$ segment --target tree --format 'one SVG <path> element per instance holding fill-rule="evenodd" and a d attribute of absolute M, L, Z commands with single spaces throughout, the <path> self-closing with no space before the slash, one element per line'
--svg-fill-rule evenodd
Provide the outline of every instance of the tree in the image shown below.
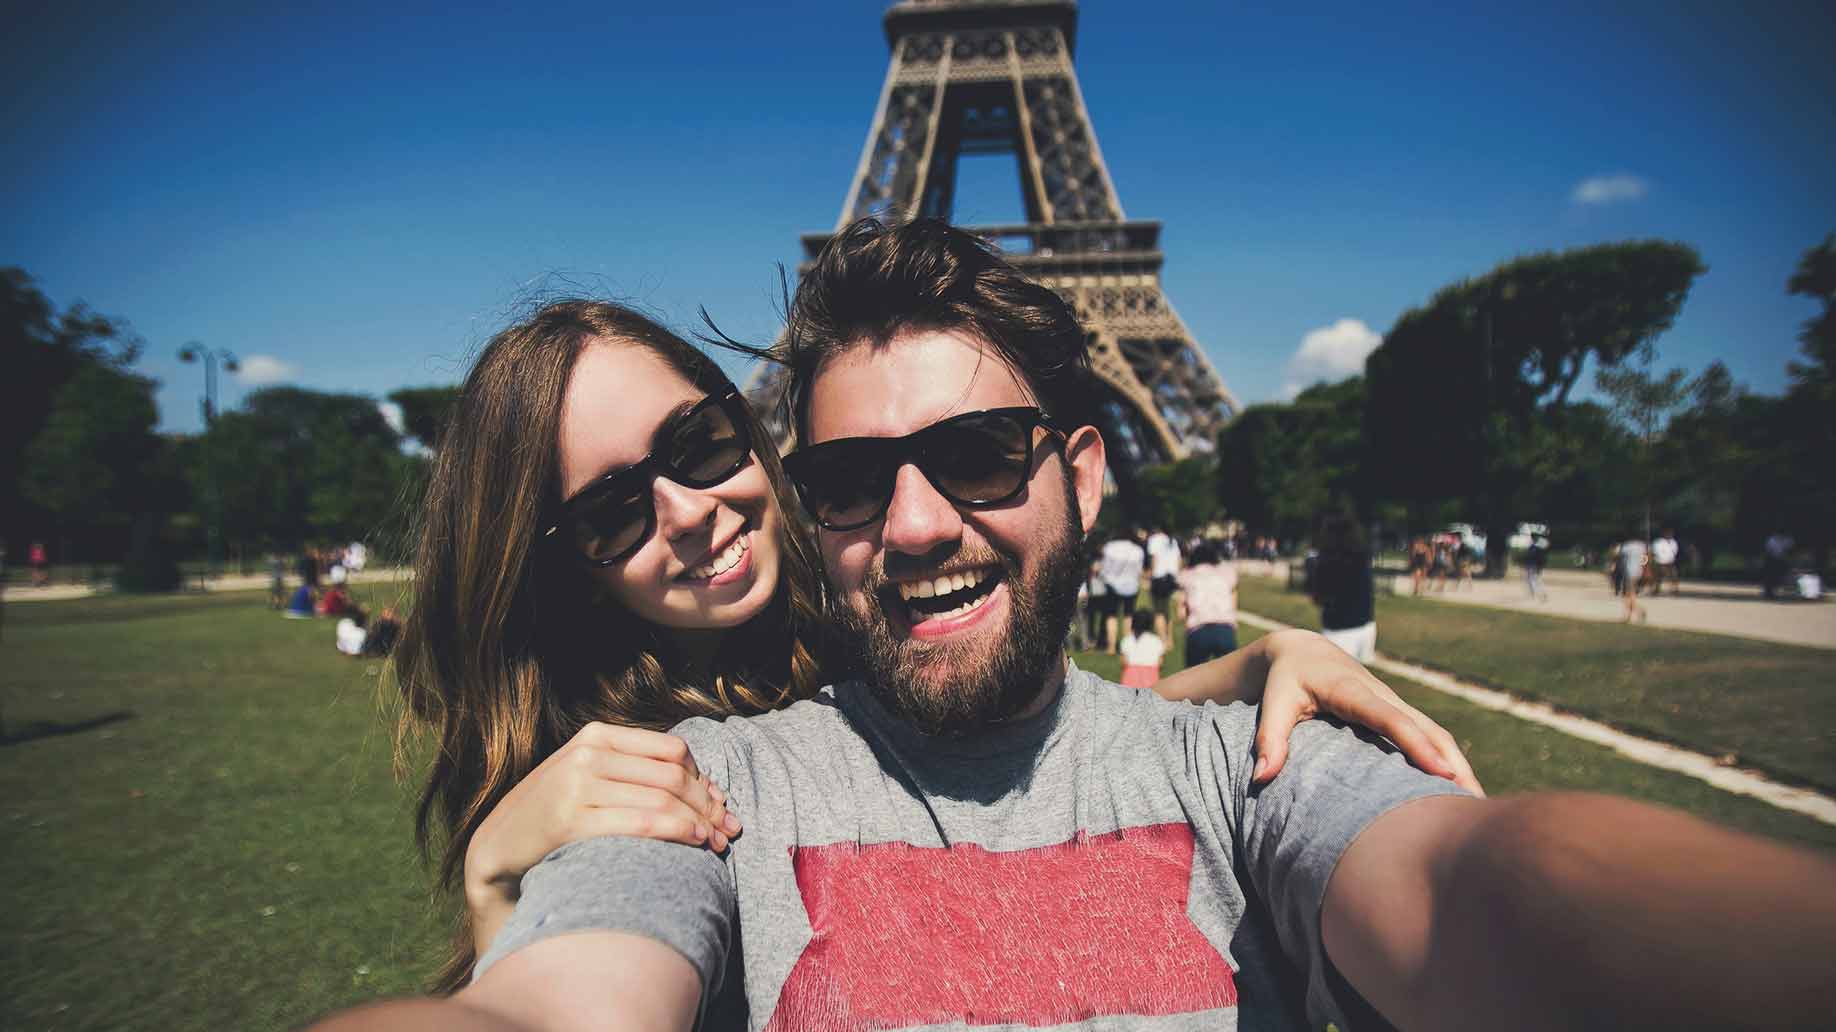
<path fill-rule="evenodd" d="M 1419 506 L 1446 498 L 1463 498 L 1474 504 L 1491 540 L 1505 541 L 1516 526 L 1512 497 L 1523 485 L 1528 438 L 1538 411 L 1565 402 L 1589 362 L 1612 369 L 1634 354 L 1651 356 L 1654 339 L 1671 326 L 1695 278 L 1705 270 L 1696 252 L 1685 244 L 1646 240 L 1532 255 L 1508 262 L 1484 276 L 1444 287 L 1423 307 L 1405 312 L 1367 361 L 1368 397 L 1364 423 L 1375 486 L 1384 494 Z M 1488 550 L 1488 570 L 1502 572 L 1505 548 Z"/>
<path fill-rule="evenodd" d="M 1311 386 L 1288 405 L 1268 404 L 1249 407 L 1221 433 L 1218 448 L 1217 491 L 1226 514 L 1260 530 L 1290 539 L 1304 536 L 1324 511 L 1365 509 L 1361 415 L 1365 402 L 1363 378 L 1354 377 L 1337 384 Z"/>
<path fill-rule="evenodd" d="M 1159 527 L 1181 537 L 1197 533 L 1215 517 L 1217 506 L 1214 463 L 1210 456 L 1195 456 L 1180 461 L 1147 468 L 1140 472 L 1136 487 L 1136 521 L 1146 526 Z"/>
<path fill-rule="evenodd" d="M 135 518 L 158 513 L 166 492 L 156 489 L 152 471 L 162 443 L 153 430 L 157 420 L 152 380 L 94 361 L 79 368 L 51 397 L 48 418 L 23 453 L 20 485 L 24 499 L 39 508 L 57 528 L 61 539 L 82 541 L 82 550 L 94 558 L 115 558 Z"/>
<path fill-rule="evenodd" d="M 431 387 L 403 388 L 388 394 L 387 399 L 400 407 L 407 434 L 417 439 L 429 450 L 437 450 L 439 438 L 461 388 L 457 386 L 435 386 Z"/>
<path fill-rule="evenodd" d="M 21 538 L 44 531 L 50 516 L 26 497 L 21 482 L 27 448 L 45 427 L 61 389 L 81 370 L 95 366 L 123 371 L 138 358 L 140 343 L 119 321 L 92 313 L 79 303 L 60 314 L 20 268 L 0 268 L 0 537 Z"/>
<path fill-rule="evenodd" d="M 1675 368 L 1655 377 L 1646 368 L 1623 366 L 1619 368 L 1603 368 L 1597 371 L 1596 384 L 1611 399 L 1614 415 L 1633 433 L 1637 446 L 1634 451 L 1643 510 L 1643 535 L 1648 541 L 1653 535 L 1651 500 L 1655 486 L 1657 447 L 1661 432 L 1691 392 L 1685 369 Z"/>
<path fill-rule="evenodd" d="M 401 439 L 382 417 L 373 400 L 359 395 L 329 394 L 290 386 L 257 390 L 246 397 L 242 409 L 221 414 L 208 432 L 219 476 L 226 537 L 244 547 L 290 547 L 312 538 L 339 540 L 387 534 L 397 518 L 404 493 L 417 476 L 418 461 L 400 453 Z M 190 472 L 201 484 L 202 470 L 194 455 Z"/>

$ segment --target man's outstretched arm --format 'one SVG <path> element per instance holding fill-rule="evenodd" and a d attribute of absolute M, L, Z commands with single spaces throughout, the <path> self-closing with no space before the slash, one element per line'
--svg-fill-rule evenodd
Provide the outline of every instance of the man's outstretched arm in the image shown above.
<path fill-rule="evenodd" d="M 1608 796 L 1542 794 L 1490 801 L 1438 796 L 1405 804 L 1373 821 L 1344 853 L 1327 887 L 1321 917 L 1323 942 L 1336 968 L 1395 1025 L 1407 1030 L 1464 1028 L 1817 1027 L 1827 1022 L 1829 957 L 1836 954 L 1836 865 L 1821 857 L 1723 829 L 1679 813 Z"/>
<path fill-rule="evenodd" d="M 544 939 L 514 952 L 489 968 L 475 983 L 448 999 L 405 999 L 385 1001 L 335 1015 L 311 1027 L 311 1032 L 541 1032 L 564 1030 L 678 1032 L 692 1028 L 700 997 L 700 979 L 692 963 L 671 948 L 644 936 L 614 932 L 585 932 Z"/>

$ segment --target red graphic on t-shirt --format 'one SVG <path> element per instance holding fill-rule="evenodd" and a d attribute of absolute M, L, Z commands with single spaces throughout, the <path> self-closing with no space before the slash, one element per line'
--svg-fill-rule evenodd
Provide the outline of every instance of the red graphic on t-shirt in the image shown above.
<path fill-rule="evenodd" d="M 794 871 L 814 935 L 784 984 L 767 1031 L 885 1029 L 941 1023 L 1055 1025 L 1110 1015 L 1167 1015 L 1236 1005 L 1237 995 L 1231 968 L 1185 913 L 1195 844 L 1190 826 L 1173 822 L 1077 838 L 1057 845 L 995 853 L 980 846 L 918 847 L 900 843 L 859 846 L 849 843 L 791 849 Z"/>

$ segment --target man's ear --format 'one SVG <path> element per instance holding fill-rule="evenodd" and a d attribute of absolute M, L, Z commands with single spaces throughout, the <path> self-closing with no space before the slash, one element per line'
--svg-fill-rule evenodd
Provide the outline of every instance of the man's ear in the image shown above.
<path fill-rule="evenodd" d="M 1101 506 L 1106 465 L 1106 447 L 1099 431 L 1093 426 L 1085 425 L 1072 432 L 1065 443 L 1064 452 L 1078 505 L 1082 531 L 1088 535 L 1096 520 Z"/>

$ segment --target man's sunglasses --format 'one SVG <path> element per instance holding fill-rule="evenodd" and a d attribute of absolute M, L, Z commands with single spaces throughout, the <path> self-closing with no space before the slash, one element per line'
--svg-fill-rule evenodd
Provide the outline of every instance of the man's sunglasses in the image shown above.
<path fill-rule="evenodd" d="M 954 503 L 971 509 L 997 506 L 1013 500 L 1026 486 L 1032 463 L 1036 427 L 1065 440 L 1068 433 L 1036 407 L 1008 407 L 968 413 L 946 419 L 902 437 L 856 437 L 837 439 L 801 449 L 783 458 L 784 471 L 794 485 L 804 508 L 821 527 L 833 531 L 855 530 L 881 518 L 889 508 L 899 468 L 914 464 L 938 492 Z"/>
<path fill-rule="evenodd" d="M 609 566 L 634 554 L 655 530 L 656 516 L 652 484 L 658 474 L 688 488 L 708 488 L 727 480 L 744 466 L 752 449 L 745 403 L 737 391 L 730 387 L 722 394 L 709 396 L 659 427 L 652 451 L 635 464 L 603 475 L 559 505 L 553 522 L 541 532 L 542 539 L 571 545 L 586 561 L 598 566 Z"/>

